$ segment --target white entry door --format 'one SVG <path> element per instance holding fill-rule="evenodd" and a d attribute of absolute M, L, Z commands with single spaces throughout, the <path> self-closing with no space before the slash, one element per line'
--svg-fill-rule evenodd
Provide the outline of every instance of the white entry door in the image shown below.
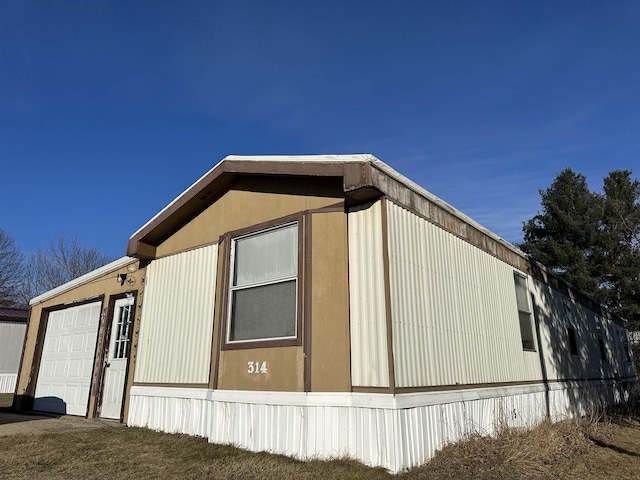
<path fill-rule="evenodd" d="M 110 343 L 107 361 L 105 366 L 104 383 L 100 416 L 109 419 L 120 419 L 123 400 L 128 355 L 129 351 L 130 333 L 133 320 L 134 298 L 125 298 L 117 300 L 115 304 Z"/>

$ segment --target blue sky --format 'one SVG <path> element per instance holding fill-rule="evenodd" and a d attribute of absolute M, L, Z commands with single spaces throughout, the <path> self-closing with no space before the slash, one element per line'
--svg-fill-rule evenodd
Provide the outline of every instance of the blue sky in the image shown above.
<path fill-rule="evenodd" d="M 640 2 L 448 1 L 152 1 L 0 1 L 0 225 L 26 254 L 63 233 L 114 256 L 123 256 L 130 235 L 227 154 L 371 153 L 509 241 L 521 241 L 521 224 L 539 210 L 538 188 L 546 188 L 565 166 L 586 175 L 591 189 L 600 190 L 602 178 L 612 169 L 634 169 L 634 178 L 640 177 Z"/>

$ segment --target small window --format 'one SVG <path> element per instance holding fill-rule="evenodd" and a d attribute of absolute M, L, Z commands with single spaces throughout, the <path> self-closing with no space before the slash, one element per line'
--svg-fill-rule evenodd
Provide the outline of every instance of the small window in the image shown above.
<path fill-rule="evenodd" d="M 297 224 L 291 224 L 237 238 L 232 241 L 232 264 L 229 306 L 229 323 L 226 342 L 239 342 L 295 338 L 297 334 L 297 311 L 298 233 Z"/>
<path fill-rule="evenodd" d="M 623 334 L 623 347 L 625 354 L 626 362 L 631 362 L 631 358 L 629 346 L 628 337 L 626 334 Z"/>
<path fill-rule="evenodd" d="M 569 300 L 565 298 L 564 300 L 563 298 L 563 305 L 565 314 L 565 318 L 568 322 L 572 324 L 574 323 L 574 319 L 571 307 L 571 304 Z"/>
<path fill-rule="evenodd" d="M 607 361 L 607 355 L 605 345 L 602 337 L 598 338 L 600 353 L 602 363 Z"/>
<path fill-rule="evenodd" d="M 568 331 L 568 335 L 570 350 L 572 356 L 578 356 L 577 340 L 576 336 L 576 332 L 574 328 L 569 326 Z"/>
<path fill-rule="evenodd" d="M 126 359 L 128 354 L 130 338 L 130 327 L 133 320 L 133 304 L 123 305 L 119 310 L 116 324 L 112 327 L 116 329 L 113 334 L 114 345 L 113 356 L 114 359 Z"/>
<path fill-rule="evenodd" d="M 519 320 L 522 345 L 523 349 L 526 350 L 535 351 L 535 347 L 533 335 L 532 322 L 532 314 L 528 299 L 527 278 L 514 271 L 514 279 L 516 298 Z"/>

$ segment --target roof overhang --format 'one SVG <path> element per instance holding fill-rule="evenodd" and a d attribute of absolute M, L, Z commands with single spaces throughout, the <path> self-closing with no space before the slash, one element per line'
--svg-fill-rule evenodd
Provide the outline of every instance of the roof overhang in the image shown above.
<path fill-rule="evenodd" d="M 255 175 L 289 177 L 341 178 L 346 201 L 351 204 L 367 201 L 380 196 L 384 193 L 377 189 L 372 181 L 371 168 L 375 157 L 368 155 L 319 155 L 315 156 L 228 156 L 198 180 L 130 237 L 127 247 L 127 255 L 143 259 L 152 259 L 155 255 L 155 248 L 162 242 L 200 212 L 204 210 L 240 176 L 247 175 Z"/>
<path fill-rule="evenodd" d="M 73 289 L 97 279 L 98 278 L 138 262 L 138 259 L 129 257 L 123 257 L 114 261 L 88 273 L 35 297 L 30 300 L 29 305 L 32 306 L 41 303 Z"/>
<path fill-rule="evenodd" d="M 143 259 L 154 259 L 156 247 L 208 206 L 240 176 L 247 175 L 338 178 L 342 180 L 343 192 L 347 205 L 362 203 L 385 195 L 417 211 L 433 210 L 427 215 L 434 218 L 443 213 L 455 220 L 455 226 L 447 225 L 455 233 L 464 237 L 468 227 L 488 236 L 508 249 L 523 255 L 516 248 L 442 200 L 413 182 L 370 154 L 349 155 L 271 156 L 227 156 L 131 236 L 127 246 L 127 256 Z"/>

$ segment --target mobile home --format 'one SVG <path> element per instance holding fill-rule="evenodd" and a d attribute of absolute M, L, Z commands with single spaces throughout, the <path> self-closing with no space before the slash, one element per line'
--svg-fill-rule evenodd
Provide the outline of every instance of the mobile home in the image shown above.
<path fill-rule="evenodd" d="M 211 441 L 305 458 L 351 457 L 395 472 L 427 461 L 437 449 L 471 431 L 491 434 L 498 424 L 530 426 L 546 417 L 557 419 L 579 414 L 625 398 L 636 381 L 625 323 L 527 257 L 524 253 L 371 155 L 226 157 L 130 237 L 124 259 L 33 300 L 15 406 L 98 417 L 119 418 L 127 424 L 206 437 Z M 113 364 L 119 365 L 122 388 L 110 395 Z"/>

